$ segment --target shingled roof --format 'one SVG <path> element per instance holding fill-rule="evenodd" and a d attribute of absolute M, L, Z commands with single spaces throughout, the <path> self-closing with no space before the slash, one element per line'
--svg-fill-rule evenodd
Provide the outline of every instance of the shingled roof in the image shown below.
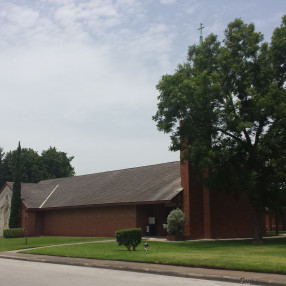
<path fill-rule="evenodd" d="M 42 181 L 36 184 L 28 183 L 22 183 L 22 200 L 27 208 L 34 209 L 40 208 L 42 209 L 72 207 L 97 205 L 116 204 L 137 204 L 165 202 L 171 201 L 181 191 L 180 168 L 180 162 L 166 163 L 141 167 L 126 169 L 72 177 L 54 179 Z M 12 183 L 7 184 L 12 188 Z"/>

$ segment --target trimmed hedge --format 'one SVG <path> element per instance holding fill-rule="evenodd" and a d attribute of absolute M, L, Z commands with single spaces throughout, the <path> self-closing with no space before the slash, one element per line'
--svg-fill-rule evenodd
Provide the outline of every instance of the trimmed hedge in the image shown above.
<path fill-rule="evenodd" d="M 21 228 L 10 228 L 8 229 L 4 229 L 3 232 L 3 237 L 6 238 L 15 238 L 24 237 L 24 230 Z"/>
<path fill-rule="evenodd" d="M 133 251 L 135 251 L 137 246 L 141 243 L 142 233 L 142 229 L 140 228 L 132 228 L 128 229 L 125 229 L 119 230 L 115 232 L 116 240 L 118 242 L 119 246 L 124 245 L 128 250 L 129 252 L 131 247 L 133 248 Z"/>

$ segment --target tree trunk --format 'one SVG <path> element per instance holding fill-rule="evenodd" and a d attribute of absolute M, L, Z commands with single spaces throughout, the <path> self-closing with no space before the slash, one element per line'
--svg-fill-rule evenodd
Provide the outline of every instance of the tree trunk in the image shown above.
<path fill-rule="evenodd" d="M 260 210 L 255 210 L 254 219 L 254 231 L 253 244 L 262 244 L 263 242 L 263 220 L 264 212 Z"/>

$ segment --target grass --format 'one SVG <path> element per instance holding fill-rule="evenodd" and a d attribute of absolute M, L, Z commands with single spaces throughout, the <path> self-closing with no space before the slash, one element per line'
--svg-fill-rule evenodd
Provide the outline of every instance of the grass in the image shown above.
<path fill-rule="evenodd" d="M 25 242 L 25 238 L 11 238 L 7 239 L 7 238 L 0 237 L 0 252 L 5 251 L 22 249 L 31 248 L 35 247 L 52 245 L 69 243 L 82 242 L 94 241 L 98 240 L 102 240 L 105 238 L 101 238 L 79 237 L 29 237 L 28 239 L 28 243 L 26 246 Z"/>
<path fill-rule="evenodd" d="M 265 239 L 264 245 L 253 245 L 251 240 L 227 241 L 197 242 L 149 242 L 149 249 L 147 252 L 143 250 L 143 244 L 139 245 L 136 251 L 132 251 L 128 252 L 124 247 L 120 247 L 114 242 L 109 242 L 97 244 L 88 244 L 68 246 L 61 246 L 42 249 L 38 249 L 25 251 L 25 253 L 33 253 L 49 255 L 103 259 L 131 261 L 155 263 L 178 265 L 214 268 L 264 272 L 277 273 L 281 273 L 286 274 L 286 238 Z"/>
<path fill-rule="evenodd" d="M 267 231 L 267 235 L 270 236 L 276 236 L 276 231 Z M 279 231 L 279 235 L 284 234 L 286 234 L 286 231 Z"/>

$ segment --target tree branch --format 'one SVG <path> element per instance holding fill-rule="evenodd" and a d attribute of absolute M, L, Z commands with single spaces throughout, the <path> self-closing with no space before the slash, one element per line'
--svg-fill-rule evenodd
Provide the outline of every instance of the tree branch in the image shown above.
<path fill-rule="evenodd" d="M 240 138 L 236 136 L 221 128 L 217 127 L 216 129 L 226 135 L 229 136 L 239 142 L 244 144 L 247 143 Z"/>
<path fill-rule="evenodd" d="M 243 133 L 244 135 L 248 144 L 252 146 L 252 143 L 249 135 L 245 129 L 244 128 Z"/>
<path fill-rule="evenodd" d="M 263 120 L 262 118 L 259 122 L 258 130 L 257 131 L 255 137 L 254 146 L 258 145 L 261 133 L 262 133 L 264 125 L 264 123 L 266 119 L 265 117 Z"/>
<path fill-rule="evenodd" d="M 284 84 L 285 78 L 284 80 L 284 75 L 286 72 L 286 64 L 282 69 L 281 67 L 281 71 L 280 74 L 281 78 L 279 82 L 278 83 L 278 88 L 282 88 Z"/>

